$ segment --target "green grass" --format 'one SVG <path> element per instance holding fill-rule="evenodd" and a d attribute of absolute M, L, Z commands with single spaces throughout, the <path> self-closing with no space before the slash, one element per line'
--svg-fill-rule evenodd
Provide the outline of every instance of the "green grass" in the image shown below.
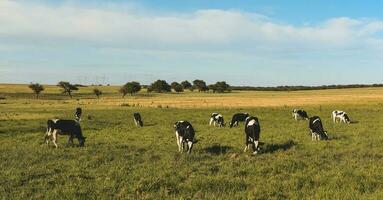
<path fill-rule="evenodd" d="M 83 131 L 87 139 L 85 148 L 64 148 L 67 138 L 63 136 L 59 137 L 59 149 L 54 149 L 52 145 L 48 147 L 43 142 L 46 120 L 51 117 L 73 118 L 74 105 L 65 104 L 55 107 L 48 104 L 37 104 L 34 100 L 29 108 L 6 99 L 7 104 L 1 106 L 0 114 L 15 113 L 22 118 L 29 115 L 40 116 L 23 119 L 2 117 L 0 121 L 0 196 L 4 199 L 140 199 L 383 199 L 383 123 L 382 106 L 375 104 L 334 106 L 330 104 L 323 106 L 304 106 L 309 114 L 321 116 L 332 140 L 326 141 L 312 142 L 308 130 L 306 121 L 295 122 L 291 117 L 292 107 L 274 107 L 239 109 L 198 109 L 110 107 L 102 109 L 85 106 L 82 124 Z M 249 152 L 243 154 L 244 142 L 243 123 L 238 129 L 208 127 L 209 114 L 216 111 L 222 113 L 227 121 L 236 112 L 245 111 L 259 117 L 262 130 L 261 139 L 264 143 L 261 154 L 254 156 Z M 178 153 L 172 124 L 178 120 L 189 120 L 197 130 L 196 137 L 199 141 L 194 147 L 191 155 Z M 357 123 L 348 125 L 331 123 L 330 114 L 333 109 L 346 110 Z M 131 114 L 136 111 L 140 112 L 144 120 L 144 128 L 135 128 Z M 91 120 L 86 119 L 89 114 Z"/>

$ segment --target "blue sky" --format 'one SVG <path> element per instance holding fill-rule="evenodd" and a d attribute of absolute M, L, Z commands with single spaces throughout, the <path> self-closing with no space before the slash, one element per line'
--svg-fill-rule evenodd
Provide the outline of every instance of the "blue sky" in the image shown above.
<path fill-rule="evenodd" d="M 39 82 L 47 84 L 65 80 L 83 84 L 100 83 L 120 84 L 134 80 L 147 84 L 158 79 L 173 81 L 203 79 L 210 83 L 225 80 L 232 85 L 272 86 L 279 85 L 311 85 L 365 83 L 382 83 L 383 63 L 383 13 L 378 9 L 383 7 L 383 1 L 308 1 L 242 0 L 234 1 L 202 0 L 184 1 L 156 0 L 124 1 L 120 0 L 98 1 L 56 1 L 40 0 L 14 1 L 2 0 L 0 4 L 0 82 L 19 83 Z"/>

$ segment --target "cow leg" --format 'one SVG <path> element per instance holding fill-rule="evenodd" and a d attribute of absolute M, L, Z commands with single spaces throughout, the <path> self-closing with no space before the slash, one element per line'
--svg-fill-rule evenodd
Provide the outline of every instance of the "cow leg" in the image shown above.
<path fill-rule="evenodd" d="M 212 117 L 209 122 L 209 126 L 211 126 L 214 120 Z"/>
<path fill-rule="evenodd" d="M 134 122 L 137 128 L 138 125 L 137 120 L 135 119 L 134 118 Z"/>
<path fill-rule="evenodd" d="M 311 130 L 312 140 L 312 141 L 316 140 L 316 137 L 314 132 L 312 131 Z"/>
<path fill-rule="evenodd" d="M 257 154 L 258 152 L 259 145 L 258 147 L 259 143 L 259 141 L 254 141 L 254 147 L 253 151 L 254 149 L 253 155 Z"/>
<path fill-rule="evenodd" d="M 45 136 L 45 141 L 48 146 L 49 144 L 49 142 L 51 133 L 51 129 L 49 128 L 48 128 L 46 133 Z"/>
<path fill-rule="evenodd" d="M 176 130 L 176 137 L 178 149 L 180 152 L 181 150 L 180 138 L 178 133 Z"/>
<path fill-rule="evenodd" d="M 68 139 L 68 141 L 66 147 L 68 147 L 68 146 L 73 144 L 73 135 L 70 135 Z"/>
<path fill-rule="evenodd" d="M 54 130 L 52 134 L 52 140 L 56 148 L 58 148 L 57 141 L 57 130 Z"/>
<path fill-rule="evenodd" d="M 245 138 L 245 147 L 244 152 L 246 152 L 248 148 L 249 145 L 248 140 L 249 142 L 249 138 L 247 135 Z"/>
<path fill-rule="evenodd" d="M 188 141 L 187 143 L 188 147 L 188 153 L 190 154 L 193 146 L 193 142 L 192 141 Z"/>
<path fill-rule="evenodd" d="M 183 137 L 179 137 L 179 142 L 180 146 L 179 151 L 182 152 L 183 152 L 184 148 L 184 144 Z"/>

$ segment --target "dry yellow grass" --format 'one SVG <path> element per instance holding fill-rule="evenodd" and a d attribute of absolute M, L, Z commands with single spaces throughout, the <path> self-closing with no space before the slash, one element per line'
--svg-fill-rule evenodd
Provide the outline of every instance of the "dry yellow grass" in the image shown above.
<path fill-rule="evenodd" d="M 149 107 L 156 107 L 160 106 L 164 107 L 189 108 L 230 107 L 234 108 L 243 107 L 266 107 L 289 106 L 317 105 L 334 104 L 350 104 L 383 103 L 383 88 L 368 88 L 346 89 L 320 90 L 305 91 L 283 92 L 253 91 L 235 91 L 231 93 L 218 94 L 216 93 L 208 93 L 188 92 L 177 94 L 173 93 L 159 94 L 150 94 L 142 92 L 134 96 L 127 96 L 123 99 L 118 92 L 118 86 L 103 86 L 99 87 L 103 92 L 108 94 L 102 96 L 101 99 L 97 99 L 91 94 L 94 87 L 85 87 L 76 92 L 72 100 L 63 94 L 61 99 L 53 100 L 49 98 L 49 94 L 53 94 L 57 95 L 61 92 L 57 86 L 45 86 L 46 90 L 43 92 L 42 99 L 36 100 L 32 98 L 33 94 L 17 98 L 2 100 L 6 102 L 0 106 L 6 106 L 10 104 L 16 104 L 19 106 L 28 108 L 35 107 L 57 107 L 55 108 L 65 107 L 69 104 L 77 105 L 80 104 L 86 107 L 90 107 L 93 109 L 119 106 L 124 105 L 131 105 Z M 0 94 L 4 95 L 22 93 L 31 93 L 31 90 L 25 85 L 0 84 Z"/>

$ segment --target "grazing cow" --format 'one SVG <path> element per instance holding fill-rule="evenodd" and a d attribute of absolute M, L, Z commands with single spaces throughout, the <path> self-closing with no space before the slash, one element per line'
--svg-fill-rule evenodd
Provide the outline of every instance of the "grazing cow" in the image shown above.
<path fill-rule="evenodd" d="M 138 126 L 143 127 L 143 124 L 142 119 L 140 113 L 135 113 L 133 114 L 134 118 L 134 121 L 137 127 Z"/>
<path fill-rule="evenodd" d="M 73 138 L 77 138 L 80 146 L 84 146 L 85 141 L 86 137 L 83 136 L 79 121 L 74 120 L 65 120 L 55 119 L 51 120 L 47 120 L 47 131 L 45 136 L 45 140 L 48 145 L 51 139 L 56 148 L 58 148 L 57 142 L 57 138 L 58 134 L 61 135 L 69 135 L 67 146 L 70 144 L 73 144 Z"/>
<path fill-rule="evenodd" d="M 185 143 L 187 146 L 187 151 L 190 155 L 193 145 L 194 141 L 195 131 L 191 124 L 187 121 L 179 121 L 174 124 L 178 148 L 180 152 L 184 152 L 183 151 L 185 147 Z"/>
<path fill-rule="evenodd" d="M 259 143 L 260 133 L 261 131 L 259 122 L 257 117 L 255 117 L 251 116 L 251 117 L 246 118 L 245 123 L 245 135 L 246 133 L 245 142 L 245 147 L 244 152 L 245 152 L 250 148 L 250 144 L 252 146 L 254 155 L 258 153 L 259 150 L 260 152 Z"/>
<path fill-rule="evenodd" d="M 248 113 L 236 113 L 238 114 L 234 114 L 230 123 L 230 128 L 238 126 L 238 124 L 240 121 L 244 122 L 249 115 Z"/>
<path fill-rule="evenodd" d="M 219 127 L 223 127 L 225 126 L 224 121 L 224 119 L 222 115 L 218 113 L 212 113 L 211 116 L 209 124 L 211 126 L 213 122 L 214 126 L 217 124 L 215 123 L 217 123 Z"/>
<path fill-rule="evenodd" d="M 292 113 L 293 118 L 296 120 L 302 119 L 307 120 L 309 119 L 307 112 L 303 110 L 298 109 L 294 109 Z"/>
<path fill-rule="evenodd" d="M 324 131 L 323 125 L 321 120 L 320 117 L 316 116 L 309 118 L 309 128 L 312 136 L 312 140 L 328 140 L 328 136 L 327 131 Z"/>
<path fill-rule="evenodd" d="M 350 118 L 349 118 L 347 113 L 343 111 L 333 111 L 332 114 L 332 118 L 334 123 L 340 122 L 347 123 L 351 123 L 351 122 Z"/>
<path fill-rule="evenodd" d="M 77 107 L 75 113 L 75 118 L 78 122 L 81 121 L 82 109 L 79 107 Z"/>

